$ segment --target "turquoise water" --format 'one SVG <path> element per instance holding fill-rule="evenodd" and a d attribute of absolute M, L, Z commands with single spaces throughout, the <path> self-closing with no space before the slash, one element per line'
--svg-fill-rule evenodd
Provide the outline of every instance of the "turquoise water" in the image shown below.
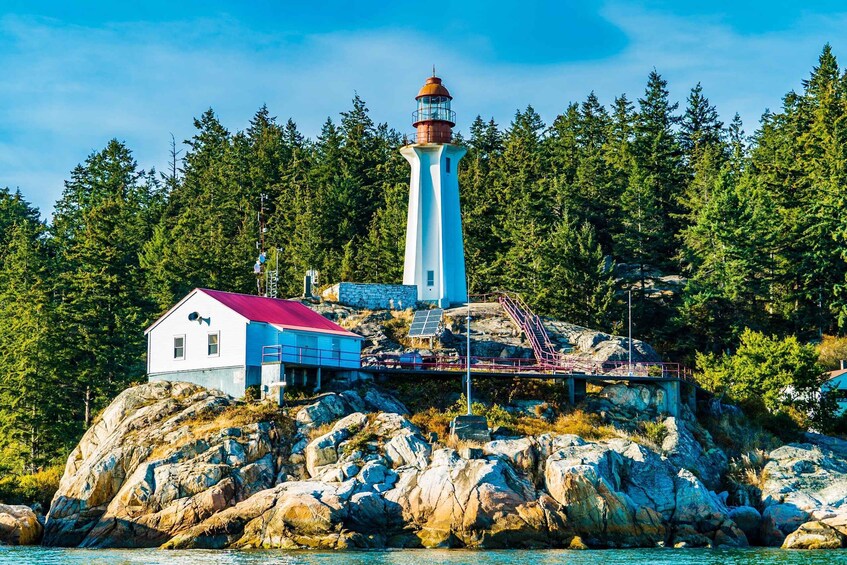
<path fill-rule="evenodd" d="M 445 565 L 482 564 L 511 565 L 626 565 L 639 564 L 662 565 L 750 565 L 756 564 L 805 565 L 847 565 L 847 551 L 787 551 L 776 549 L 723 550 L 692 549 L 688 550 L 658 549 L 583 551 L 548 550 L 478 551 L 443 550 L 409 550 L 354 552 L 291 552 L 271 550 L 253 551 L 226 551 L 98 550 L 62 549 L 31 547 L 0 547 L 0 565 L 12 564 L 19 565 L 37 564 L 42 565 L 177 565 L 212 564 L 233 565 L 256 564 L 284 565 Z"/>

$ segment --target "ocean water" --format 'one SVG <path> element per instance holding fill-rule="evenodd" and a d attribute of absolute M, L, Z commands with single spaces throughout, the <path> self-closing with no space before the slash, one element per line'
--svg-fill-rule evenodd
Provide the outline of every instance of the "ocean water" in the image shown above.
<path fill-rule="evenodd" d="M 795 565 L 847 565 L 847 551 L 790 551 L 775 549 L 716 550 L 702 549 L 676 550 L 672 549 L 600 550 L 576 551 L 556 550 L 469 551 L 463 550 L 398 550 L 355 552 L 322 552 L 267 550 L 243 551 L 214 551 L 196 550 L 174 551 L 152 550 L 93 550 L 28 547 L 0 547 L 0 565 L 55 565 L 198 565 L 210 564 L 233 565 L 262 564 L 277 565 L 437 565 L 489 564 L 506 565 L 629 565 L 638 564 L 661 565 L 750 565 L 764 564 Z"/>

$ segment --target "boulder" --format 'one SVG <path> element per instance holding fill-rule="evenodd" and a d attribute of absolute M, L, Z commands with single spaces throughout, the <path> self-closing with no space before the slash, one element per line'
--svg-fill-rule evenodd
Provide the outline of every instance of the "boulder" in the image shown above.
<path fill-rule="evenodd" d="M 10 505 L 0 504 L 0 544 L 7 545 L 34 545 L 40 542 L 43 531 L 42 526 L 33 510 L 25 505 Z"/>
<path fill-rule="evenodd" d="M 568 524 L 580 538 L 590 546 L 613 547 L 636 547 L 653 546 L 664 540 L 666 532 L 661 515 L 652 508 L 636 506 L 630 497 L 621 491 L 621 473 L 625 462 L 621 455 L 598 444 L 587 444 L 559 450 L 547 459 L 545 473 L 545 484 L 548 492 L 563 508 Z"/>
<path fill-rule="evenodd" d="M 403 432 L 399 433 L 389 440 L 384 446 L 385 458 L 394 468 L 407 465 L 415 467 L 422 470 L 428 465 L 429 459 L 432 449 L 431 445 L 419 434 L 406 430 Z"/>
<path fill-rule="evenodd" d="M 774 529 L 780 531 L 783 535 L 787 535 L 796 530 L 799 526 L 808 521 L 811 517 L 809 513 L 792 504 L 775 504 L 770 506 L 766 507 L 762 515 L 763 525 L 766 531 Z"/>
<path fill-rule="evenodd" d="M 339 458 L 338 449 L 341 442 L 351 437 L 351 433 L 345 428 L 335 429 L 315 439 L 308 444 L 304 452 L 306 468 L 311 477 L 316 477 L 321 467 L 338 462 Z"/>
<path fill-rule="evenodd" d="M 803 524 L 793 532 L 786 537 L 782 545 L 782 549 L 839 549 L 845 546 L 847 539 L 841 532 L 821 521 L 811 521 Z"/>
<path fill-rule="evenodd" d="M 302 407 L 297 413 L 295 418 L 297 423 L 304 426 L 319 427 L 342 417 L 351 412 L 348 404 L 341 395 L 333 393 L 328 393 L 318 397 L 316 401 Z"/>
<path fill-rule="evenodd" d="M 730 518 L 745 535 L 751 544 L 759 544 L 760 532 L 762 525 L 762 517 L 760 512 L 755 508 L 748 506 L 741 506 L 730 509 L 729 514 Z"/>
<path fill-rule="evenodd" d="M 517 468 L 527 473 L 535 473 L 537 469 L 539 452 L 538 443 L 533 437 L 525 437 L 492 441 L 484 444 L 483 449 L 484 454 L 491 456 L 497 456 L 503 458 Z"/>
<path fill-rule="evenodd" d="M 364 401 L 371 410 L 375 412 L 394 413 L 404 415 L 410 414 L 408 409 L 398 400 L 391 395 L 375 388 L 369 388 L 364 397 Z"/>
<path fill-rule="evenodd" d="M 786 522 L 779 517 L 776 521 L 779 528 L 787 534 L 802 523 L 812 519 L 799 513 L 820 517 L 833 516 L 847 512 L 847 450 L 843 441 L 816 434 L 806 434 L 807 443 L 793 443 L 782 446 L 767 454 L 767 462 L 763 470 L 762 498 L 766 506 L 779 505 L 789 505 L 781 514 L 789 510 L 791 515 L 797 515 L 790 522 L 791 530 L 785 528 Z"/>
<path fill-rule="evenodd" d="M 531 484 L 519 477 L 511 467 L 501 460 L 463 459 L 453 449 L 442 449 L 433 453 L 431 465 L 420 474 L 402 474 L 395 488 L 385 494 L 385 498 L 399 506 L 406 521 L 421 525 L 416 535 L 423 547 L 479 547 L 483 548 L 522 547 L 550 544 L 547 515 L 556 512 L 554 502 L 538 496 Z M 556 523 L 564 524 L 559 517 Z"/>
<path fill-rule="evenodd" d="M 238 548 L 283 548 L 344 549 L 352 547 L 364 547 L 364 542 L 353 532 L 343 530 L 343 522 L 349 517 L 346 503 L 350 500 L 338 496 L 340 487 L 313 481 L 301 481 L 286 483 L 258 493 L 243 502 L 218 513 L 168 541 L 162 547 L 170 549 L 206 548 L 215 549 L 227 547 Z"/>
<path fill-rule="evenodd" d="M 708 490 L 702 482 L 686 469 L 680 469 L 675 479 L 676 507 L 673 520 L 676 524 L 689 526 L 699 534 L 704 535 L 713 541 L 715 545 L 738 547 L 745 547 L 749 544 L 745 535 L 734 523 L 729 516 L 728 510 L 722 501 L 715 493 Z M 677 534 L 675 543 L 682 541 Z"/>

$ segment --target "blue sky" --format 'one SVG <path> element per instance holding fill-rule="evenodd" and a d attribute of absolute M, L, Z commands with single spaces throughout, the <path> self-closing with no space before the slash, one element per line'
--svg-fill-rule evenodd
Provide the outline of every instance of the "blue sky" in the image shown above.
<path fill-rule="evenodd" d="M 434 63 L 453 94 L 459 129 L 464 130 L 477 113 L 507 125 L 516 109 L 531 103 L 548 122 L 571 101 L 581 101 L 593 89 L 605 104 L 624 91 L 634 100 L 642 93 L 648 72 L 655 67 L 668 81 L 673 98 L 683 103 L 689 89 L 698 81 L 726 120 L 739 111 L 751 133 L 765 108 L 778 108 L 785 91 L 799 88 L 826 41 L 847 62 L 847 3 L 826 0 L 813 3 L 770 1 L 647 1 L 395 2 L 149 1 L 138 7 L 129 2 L 45 2 L 5 0 L 0 4 L 0 185 L 19 189 L 48 215 L 71 169 L 114 136 L 128 144 L 142 167 L 165 167 L 171 133 L 180 141 L 192 135 L 192 119 L 211 106 L 230 130 L 243 129 L 262 103 L 281 120 L 292 116 L 306 135 L 315 136 L 325 118 L 347 109 L 355 91 L 365 99 L 374 119 L 408 131 L 414 95 Z"/>

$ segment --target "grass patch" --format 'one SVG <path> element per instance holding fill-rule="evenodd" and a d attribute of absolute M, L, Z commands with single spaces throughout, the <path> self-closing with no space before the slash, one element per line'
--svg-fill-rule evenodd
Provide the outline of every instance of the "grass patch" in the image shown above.
<path fill-rule="evenodd" d="M 275 404 L 271 402 L 238 402 L 217 413 L 206 412 L 184 422 L 182 427 L 187 426 L 190 432 L 175 442 L 158 445 L 151 454 L 150 459 L 159 459 L 193 441 L 207 437 L 227 428 L 238 428 L 261 422 L 273 423 L 280 434 L 290 438 L 296 433 L 296 427 L 293 419 Z"/>
<path fill-rule="evenodd" d="M 596 440 L 607 439 L 621 436 L 614 427 L 603 424 L 599 415 L 586 412 L 581 409 L 575 409 L 567 413 L 561 414 L 552 422 L 542 418 L 528 416 L 518 417 L 513 430 L 522 435 L 538 435 L 546 433 L 551 433 L 559 435 L 576 435 L 587 440 Z"/>

